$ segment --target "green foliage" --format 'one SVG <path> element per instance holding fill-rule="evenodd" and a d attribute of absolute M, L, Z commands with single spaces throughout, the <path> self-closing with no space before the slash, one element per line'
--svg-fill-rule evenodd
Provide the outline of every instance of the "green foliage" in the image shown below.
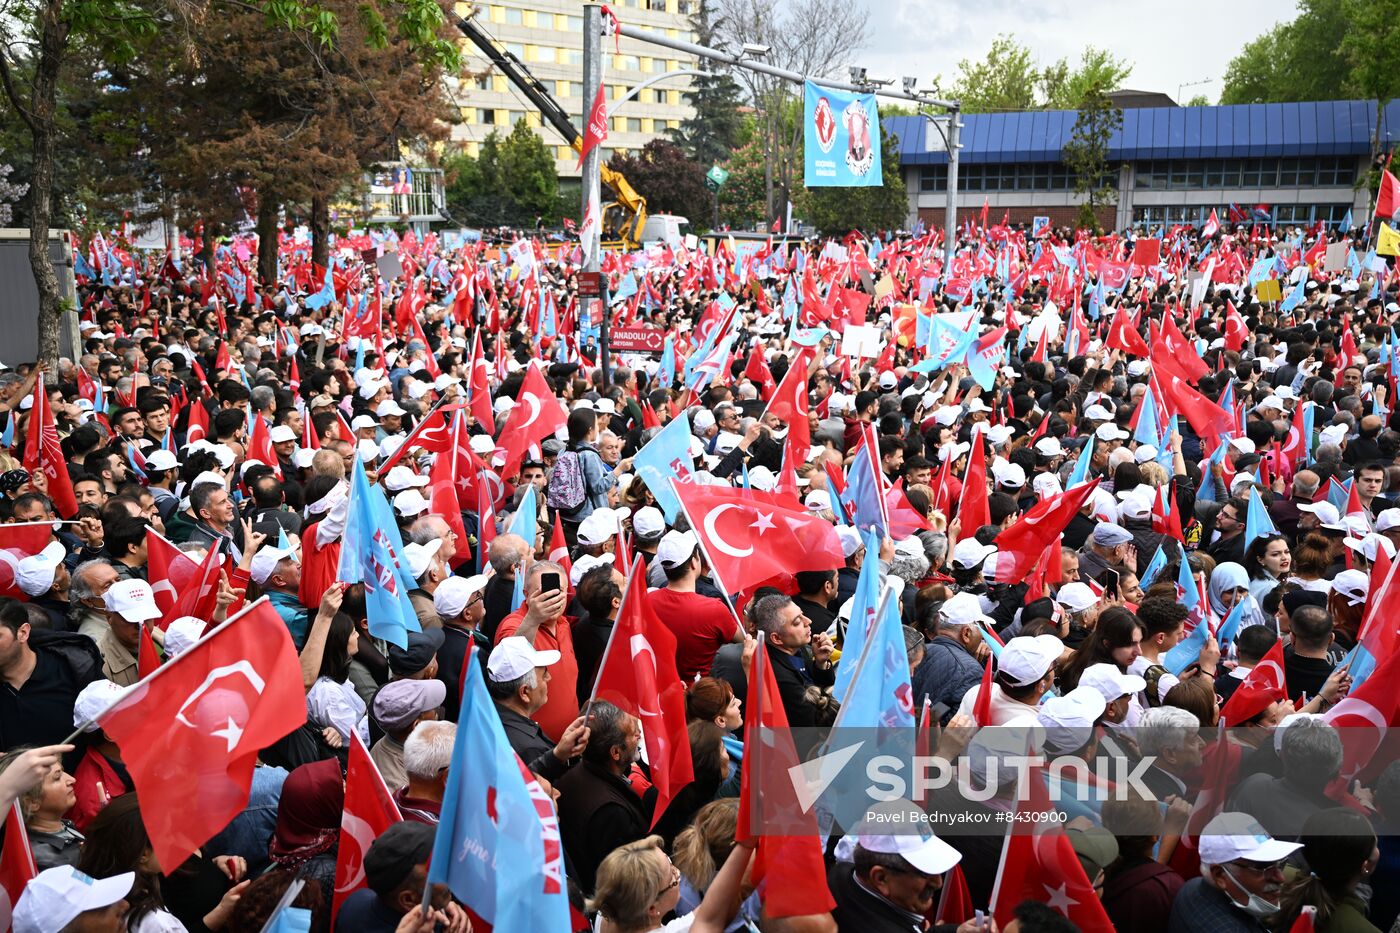
<path fill-rule="evenodd" d="M 1211 106 L 1211 102 L 1207 96 L 1203 94 L 1196 94 L 1184 105 L 1188 107 L 1200 107 Z"/>
<path fill-rule="evenodd" d="M 1329 0 L 1329 4 L 1341 7 L 1340 52 L 1349 67 L 1348 86 L 1358 95 L 1384 102 L 1400 96 L 1400 3 L 1395 0 L 1374 0 L 1364 3 L 1359 0 Z M 1320 0 L 1313 0 L 1310 6 L 1316 5 Z"/>
<path fill-rule="evenodd" d="M 1089 95 L 1080 105 L 1074 127 L 1063 151 L 1063 162 L 1075 172 L 1075 191 L 1086 198 L 1081 204 L 1081 217 L 1092 217 L 1096 207 L 1114 202 L 1116 188 L 1109 173 L 1108 158 L 1110 138 L 1122 125 L 1122 111 L 1101 91 Z M 1087 225 L 1097 228 L 1097 222 Z"/>
<path fill-rule="evenodd" d="M 747 229 L 764 222 L 766 210 L 765 199 L 764 144 L 760 133 L 750 133 L 749 138 L 730 154 L 722 166 L 731 174 L 718 193 L 721 220 L 734 229 Z"/>
<path fill-rule="evenodd" d="M 1373 44 L 1400 13 L 1394 0 L 1362 3 L 1351 0 L 1302 0 L 1298 17 L 1289 23 L 1280 23 L 1247 44 L 1228 66 L 1220 99 L 1221 104 L 1231 104 L 1342 99 L 1363 90 L 1364 83 L 1358 79 L 1357 70 L 1384 59 L 1393 47 Z M 1359 20 L 1376 17 L 1376 22 L 1364 27 Z M 1362 47 L 1371 51 L 1358 57 Z M 1379 59 L 1368 56 L 1379 53 Z"/>
<path fill-rule="evenodd" d="M 558 222 L 562 203 L 554 162 L 540 137 L 522 119 L 517 121 L 509 136 L 503 138 L 495 130 L 482 141 L 478 158 L 461 153 L 444 162 L 448 211 L 458 220 L 476 226 L 534 226 L 537 221 L 553 224 Z"/>
<path fill-rule="evenodd" d="M 650 213 L 671 213 L 684 216 L 699 228 L 708 226 L 712 213 L 712 195 L 705 186 L 704 175 L 706 168 L 687 157 L 680 147 L 664 139 L 653 139 L 644 146 L 635 159 L 614 153 L 608 165 L 626 178 L 636 191 L 646 199 Z"/>
<path fill-rule="evenodd" d="M 1013 35 L 1003 34 L 996 38 L 986 56 L 979 60 L 962 59 L 958 65 L 958 77 L 941 95 L 961 101 L 963 112 L 974 113 L 1044 109 L 1077 109 L 1081 101 L 1097 90 L 1109 91 L 1117 88 L 1132 70 L 1128 63 L 1111 55 L 1109 50 L 1086 46 L 1076 67 L 1065 58 L 1042 68 L 1038 65 L 1030 48 L 1017 42 Z"/>
<path fill-rule="evenodd" d="M 909 212 L 909 205 L 898 156 L 899 137 L 882 132 L 882 186 L 862 188 L 807 188 L 799 204 L 801 211 L 817 228 L 822 235 L 840 236 L 854 229 L 868 233 L 905 227 Z"/>

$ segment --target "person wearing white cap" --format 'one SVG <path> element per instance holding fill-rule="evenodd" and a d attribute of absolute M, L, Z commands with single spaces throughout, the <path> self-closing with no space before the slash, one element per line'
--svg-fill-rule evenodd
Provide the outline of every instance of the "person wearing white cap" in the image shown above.
<path fill-rule="evenodd" d="M 1026 725 L 1036 723 L 1036 711 L 1041 699 L 1053 684 L 1056 663 L 1064 651 L 1064 642 L 1052 635 L 1016 636 L 1007 641 L 1000 654 L 990 702 L 991 725 Z M 981 688 L 980 682 L 965 694 L 959 709 L 960 714 L 972 717 Z"/>
<path fill-rule="evenodd" d="M 654 506 L 645 506 L 632 513 L 631 522 L 636 552 L 641 555 L 649 567 L 661 539 L 665 533 L 666 527 L 663 513 Z"/>
<path fill-rule="evenodd" d="M 494 702 L 507 738 L 516 754 L 532 769 L 550 779 L 557 778 L 566 771 L 571 759 L 583 753 L 590 734 L 581 715 L 567 725 L 558 742 L 551 740 L 536 720 L 537 715 L 547 702 L 552 691 L 550 668 L 561 661 L 561 653 L 555 650 L 536 650 L 524 636 L 508 636 L 498 641 L 487 662 L 487 688 Z"/>
<path fill-rule="evenodd" d="M 991 626 L 992 620 L 983 612 L 979 598 L 971 593 L 956 593 L 944 602 L 936 613 L 936 636 L 926 642 L 924 658 L 910 675 L 916 709 L 921 708 L 925 696 L 936 706 L 941 705 L 951 711 L 958 707 L 966 693 L 978 684 L 982 676 L 989 649 L 981 633 L 983 626 Z"/>
<path fill-rule="evenodd" d="M 179 499 L 174 492 L 175 485 L 179 478 L 180 462 L 173 452 L 163 449 L 158 449 L 146 455 L 147 487 L 155 500 L 157 509 L 162 521 L 168 523 L 179 507 Z"/>
<path fill-rule="evenodd" d="M 743 643 L 745 634 L 724 602 L 697 592 L 699 581 L 708 570 L 694 532 L 672 530 L 660 539 L 655 560 L 661 567 L 666 579 L 666 587 L 650 592 L 649 602 L 657 617 L 671 629 L 677 640 L 676 658 L 678 672 L 683 682 L 690 683 L 698 675 L 707 674 L 720 647 L 729 642 Z"/>
<path fill-rule="evenodd" d="M 927 815 L 908 800 L 894 800 L 872 806 L 860 823 L 838 844 L 837 860 L 828 877 L 836 907 L 832 913 L 838 930 L 882 932 L 924 929 L 923 917 L 935 907 L 946 874 L 960 862 L 962 854 L 928 830 Z"/>
<path fill-rule="evenodd" d="M 1246 813 L 1226 811 L 1218 814 L 1205 825 L 1198 840 L 1201 876 L 1186 882 L 1173 903 L 1168 927 L 1169 933 L 1193 933 L 1200 931 L 1252 933 L 1269 929 L 1268 922 L 1279 912 L 1284 881 L 1284 861 L 1303 846 L 1273 838 L 1254 817 Z"/>
<path fill-rule="evenodd" d="M 1047 697 L 1037 711 L 1038 722 L 1044 729 L 1044 746 L 1047 753 L 1055 755 L 1070 755 L 1091 761 L 1095 756 L 1095 725 L 1105 713 L 1107 704 L 1101 693 L 1091 686 L 1080 685 L 1063 696 Z"/>
<path fill-rule="evenodd" d="M 29 881 L 15 906 L 12 921 L 14 933 L 115 933 L 126 928 L 127 899 L 135 882 L 135 873 L 131 871 L 96 880 L 68 864 L 46 869 Z"/>
<path fill-rule="evenodd" d="M 493 650 L 492 659 L 504 639 L 519 634 L 530 640 L 538 651 L 558 651 L 561 659 L 551 672 L 551 682 L 546 701 L 532 716 L 548 736 L 561 736 L 578 715 L 580 707 L 577 692 L 579 677 L 578 663 L 571 636 L 572 622 L 564 617 L 568 599 L 567 575 L 559 564 L 545 560 L 538 560 L 529 566 L 523 582 L 524 605 L 501 620 L 493 636 L 498 648 Z M 490 611 L 490 594 L 488 589 L 488 620 Z"/>
<path fill-rule="evenodd" d="M 1078 688 L 1091 688 L 1097 690 L 1105 701 L 1104 722 L 1120 724 L 1126 723 L 1134 698 L 1147 687 L 1145 679 L 1134 674 L 1126 673 L 1114 663 L 1103 662 L 1088 665 L 1080 676 Z"/>
<path fill-rule="evenodd" d="M 452 573 L 441 558 L 442 540 L 438 539 L 422 544 L 411 542 L 404 546 L 403 554 L 410 574 L 418 584 L 408 594 L 423 628 L 439 627 L 440 623 L 433 597 L 436 588 Z"/>
<path fill-rule="evenodd" d="M 447 718 L 455 721 L 457 717 L 461 669 L 468 650 L 474 645 L 483 659 L 488 657 L 491 647 L 490 639 L 479 629 L 485 616 L 485 593 L 489 577 L 485 573 L 467 577 L 452 575 L 443 580 L 433 592 L 433 605 L 444 635 L 443 645 L 437 652 L 439 664 L 438 678 L 448 685 Z"/>
<path fill-rule="evenodd" d="M 130 686 L 139 680 L 137 654 L 139 650 L 141 627 L 148 622 L 161 617 L 150 584 L 140 578 L 116 581 L 107 591 L 104 598 L 110 630 L 98 645 L 104 659 L 103 675 L 121 686 Z"/>
<path fill-rule="evenodd" d="M 577 525 L 576 538 L 578 545 L 588 553 L 598 556 L 604 553 L 613 553 L 616 548 L 616 539 L 619 532 L 619 514 L 607 506 L 595 509 Z"/>
<path fill-rule="evenodd" d="M 29 599 L 29 603 L 43 609 L 51 618 L 55 632 L 66 630 L 69 604 L 70 575 L 64 563 L 67 551 L 59 541 L 51 541 L 40 553 L 21 558 L 14 570 L 14 583 Z"/>
<path fill-rule="evenodd" d="M 268 598 L 274 609 L 286 625 L 298 650 L 304 648 L 309 632 L 312 612 L 301 602 L 299 595 L 302 573 L 300 555 L 294 549 L 282 549 L 265 543 L 255 554 L 250 569 L 250 576 Z"/>
<path fill-rule="evenodd" d="M 379 420 L 378 429 L 375 436 L 376 441 L 381 443 L 390 436 L 402 434 L 402 417 L 408 413 L 391 398 L 379 403 L 374 410 Z"/>

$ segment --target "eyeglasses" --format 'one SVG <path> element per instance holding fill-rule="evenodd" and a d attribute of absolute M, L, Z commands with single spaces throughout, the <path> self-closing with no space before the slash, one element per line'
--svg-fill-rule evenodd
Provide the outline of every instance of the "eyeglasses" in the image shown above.
<path fill-rule="evenodd" d="M 680 882 L 682 875 L 680 869 L 673 865 L 671 865 L 673 877 L 670 883 L 658 891 L 657 895 L 658 899 L 672 889 L 677 888 Z"/>
<path fill-rule="evenodd" d="M 1233 865 L 1255 875 L 1263 876 L 1275 871 L 1282 871 L 1282 862 L 1277 862 L 1261 863 L 1242 860 L 1237 860 L 1230 863 Z"/>

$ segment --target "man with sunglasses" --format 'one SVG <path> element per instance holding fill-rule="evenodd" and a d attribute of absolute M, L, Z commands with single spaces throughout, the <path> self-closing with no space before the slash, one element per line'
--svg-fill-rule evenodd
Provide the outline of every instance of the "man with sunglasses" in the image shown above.
<path fill-rule="evenodd" d="M 1170 933 L 1261 933 L 1269 929 L 1268 922 L 1280 909 L 1280 894 L 1283 883 L 1283 861 L 1302 846 L 1273 839 L 1251 815 L 1237 812 L 1220 813 L 1206 825 L 1199 840 L 1199 851 L 1202 877 L 1193 879 L 1182 888 L 1173 906 L 1168 929 Z"/>

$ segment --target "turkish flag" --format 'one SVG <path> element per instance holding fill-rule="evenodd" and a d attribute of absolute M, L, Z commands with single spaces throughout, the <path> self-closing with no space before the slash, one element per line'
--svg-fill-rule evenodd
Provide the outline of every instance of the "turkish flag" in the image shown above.
<path fill-rule="evenodd" d="M 208 411 L 201 399 L 196 399 L 191 402 L 186 431 L 187 444 L 207 438 L 209 429 L 209 416 Z M 308 424 L 311 419 L 307 415 Z"/>
<path fill-rule="evenodd" d="M 198 571 L 200 564 L 155 530 L 148 528 L 146 538 L 148 553 L 148 570 L 156 603 L 163 615 L 167 615 L 177 600 L 177 595 L 187 589 Z"/>
<path fill-rule="evenodd" d="M 1277 640 L 1263 658 L 1248 674 L 1242 683 L 1236 688 L 1220 712 L 1221 721 L 1227 724 L 1239 725 L 1266 709 L 1275 702 L 1286 700 L 1288 695 L 1285 679 L 1282 640 Z"/>
<path fill-rule="evenodd" d="M 1013 921 L 1015 907 L 1026 900 L 1042 902 L 1065 917 L 1085 933 L 1114 933 L 1114 929 L 1063 828 L 1049 820 L 1030 823 L 1013 823 L 1006 837 L 991 899 L 991 909 L 997 924 L 1003 928 Z M 1051 809 L 1045 779 L 1045 769 L 1042 765 L 1029 770 L 1028 799 L 1019 802 L 1019 814 L 1047 814 Z"/>
<path fill-rule="evenodd" d="M 975 917 L 974 903 L 960 865 L 956 865 L 944 876 L 943 885 L 932 917 L 926 916 L 933 924 L 960 925 Z"/>
<path fill-rule="evenodd" d="M 1037 561 L 1045 552 L 1048 545 L 1056 540 L 1098 486 L 1100 480 L 1096 479 L 1036 503 L 1009 528 L 997 536 L 998 555 L 995 575 L 999 582 L 1018 582 L 1027 578 L 1034 569 Z"/>
<path fill-rule="evenodd" d="M 1201 239 L 1212 239 L 1218 231 L 1220 226 L 1216 210 L 1212 208 L 1210 216 L 1201 230 Z"/>
<path fill-rule="evenodd" d="M 278 479 L 283 479 L 279 461 L 270 439 L 270 432 L 264 417 L 255 414 L 252 418 L 253 424 L 247 454 L 248 459 L 259 461 L 272 468 Z"/>
<path fill-rule="evenodd" d="M 455 569 L 470 560 L 472 556 L 462 515 L 461 500 L 466 497 L 470 501 L 475 501 L 473 497 L 466 495 L 468 489 L 475 493 L 475 484 L 469 475 L 469 460 L 464 471 L 462 452 L 470 456 L 470 451 L 458 448 L 436 454 L 429 476 L 429 512 L 442 518 L 457 536 L 459 544 L 450 564 Z"/>
<path fill-rule="evenodd" d="M 827 885 L 821 840 L 815 815 L 800 804 L 790 773 L 801 765 L 766 648 L 760 646 L 750 665 L 744 740 L 746 752 L 741 767 L 740 801 L 735 832 L 736 841 L 758 840 L 750 874 L 768 916 L 778 917 L 798 916 L 828 912 L 836 906 Z M 775 884 L 766 884 L 770 867 L 776 870 Z"/>
<path fill-rule="evenodd" d="M 799 448 L 805 463 L 805 455 L 811 447 L 807 376 L 810 350 L 804 349 L 795 357 L 784 376 L 783 380 L 771 394 L 765 413 L 773 415 L 789 427 L 789 442 Z"/>
<path fill-rule="evenodd" d="M 1214 438 L 1222 434 L 1234 435 L 1236 426 L 1234 417 L 1218 405 L 1189 385 L 1183 373 L 1174 369 L 1175 360 L 1169 357 L 1153 361 L 1163 399 L 1170 405 L 1170 409 L 1184 417 L 1200 438 Z"/>
<path fill-rule="evenodd" d="M 1324 720 L 1338 729 L 1344 740 L 1344 759 L 1341 775 L 1349 779 L 1372 761 L 1391 727 L 1400 726 L 1400 693 L 1393 687 L 1400 675 L 1400 652 L 1393 652 L 1377 659 L 1377 667 L 1364 681 L 1324 714 Z"/>
<path fill-rule="evenodd" d="M 1134 356 L 1145 359 L 1151 355 L 1149 347 L 1138 331 L 1130 313 L 1125 307 L 1120 307 L 1115 312 L 1105 343 L 1108 348 L 1121 350 Z"/>
<path fill-rule="evenodd" d="M 468 384 L 468 405 L 475 420 L 489 432 L 494 432 L 495 421 L 490 392 L 489 379 L 489 366 L 485 360 L 478 327 L 474 333 L 470 360 Z"/>
<path fill-rule="evenodd" d="M 1209 372 L 1209 368 L 1197 353 L 1193 344 L 1181 331 L 1172 315 L 1168 314 L 1164 316 L 1163 325 L 1152 348 L 1151 358 L 1154 363 L 1159 359 L 1170 357 L 1187 379 L 1193 382 L 1198 380 Z"/>
<path fill-rule="evenodd" d="M 364 857 L 373 841 L 403 818 L 382 777 L 357 733 L 352 730 L 345 782 L 344 805 L 335 874 L 335 888 L 332 901 L 331 916 L 332 925 L 345 899 L 354 892 L 367 887 L 364 865 Z"/>
<path fill-rule="evenodd" d="M 1231 302 L 1227 300 L 1224 333 L 1224 338 L 1227 349 L 1237 352 L 1242 349 L 1247 339 L 1248 329 L 1243 318 Z"/>
<path fill-rule="evenodd" d="M 210 619 L 217 606 L 217 596 L 220 577 L 225 562 L 222 543 L 207 550 L 204 558 L 196 567 L 182 585 L 175 589 L 170 608 L 164 612 L 159 624 L 163 631 L 175 620 L 182 617 L 191 617 L 199 619 Z M 180 572 L 184 573 L 184 567 L 179 567 Z"/>
<path fill-rule="evenodd" d="M 14 800 L 6 820 L 3 835 L 3 847 L 0 851 L 0 894 L 4 899 L 0 904 L 0 930 L 9 931 L 11 927 L 13 905 L 17 904 L 26 886 L 38 873 L 18 800 Z"/>
<path fill-rule="evenodd" d="M 970 536 L 979 528 L 990 523 L 984 447 L 981 435 L 974 431 L 971 436 L 971 450 L 963 482 L 957 515 L 966 536 Z"/>
<path fill-rule="evenodd" d="M 787 498 L 765 491 L 686 484 L 675 484 L 675 491 L 712 568 L 723 582 L 721 589 L 733 593 L 784 572 L 836 569 L 846 564 L 834 526 Z"/>
<path fill-rule="evenodd" d="M 149 623 L 142 623 L 139 632 L 138 669 L 138 677 L 143 678 L 153 673 L 160 665 L 160 658 L 150 632 Z"/>
<path fill-rule="evenodd" d="M 27 424 L 23 467 L 32 474 L 37 470 L 43 470 L 48 480 L 47 495 L 60 517 L 71 518 L 77 511 L 77 504 L 50 404 L 44 379 L 36 380 L 33 395 L 33 404 Z"/>
<path fill-rule="evenodd" d="M 755 384 L 762 399 L 767 402 L 773 396 L 775 387 L 775 380 L 767 364 L 761 344 L 755 344 L 748 359 L 744 372 L 745 377 Z"/>
<path fill-rule="evenodd" d="M 30 598 L 20 590 L 15 582 L 15 573 L 19 562 L 25 558 L 38 554 L 53 540 L 54 523 L 50 522 L 35 522 L 31 523 L 0 523 L 0 596 L 26 601 Z"/>
<path fill-rule="evenodd" d="M 685 684 L 681 681 L 676 664 L 676 635 L 655 615 L 648 601 L 645 569 L 639 558 L 631 568 L 619 612 L 599 668 L 593 696 L 612 703 L 640 720 L 653 785 L 658 792 L 652 824 L 659 820 L 676 794 L 694 779 L 685 708 Z"/>
<path fill-rule="evenodd" d="M 1375 208 L 1375 216 L 1387 220 L 1392 219 L 1400 205 L 1400 181 L 1390 171 L 1386 170 L 1382 172 L 1382 178 L 1378 192 Z"/>
<path fill-rule="evenodd" d="M 567 416 L 548 383 L 536 360 L 531 360 L 514 406 L 498 438 L 504 441 L 505 461 L 500 470 L 502 478 L 514 476 L 528 448 L 538 444 L 566 424 Z"/>
<path fill-rule="evenodd" d="M 169 874 L 246 808 L 257 753 L 306 723 L 306 702 L 299 659 L 287 627 L 265 597 L 235 616 L 135 687 L 117 705 L 97 718 L 102 729 L 118 744 L 136 791 L 141 795 L 143 819 L 162 869 Z"/>
<path fill-rule="evenodd" d="M 379 467 L 378 474 L 385 475 L 410 449 L 421 448 L 432 453 L 440 453 L 450 449 L 452 445 L 453 414 L 463 408 L 459 403 L 435 408 L 422 418 L 409 434 L 402 445 Z M 352 436 L 348 426 L 343 424 L 347 437 Z"/>
<path fill-rule="evenodd" d="M 889 520 L 889 532 L 893 539 L 902 540 L 920 530 L 934 530 L 927 519 L 914 508 L 908 499 L 903 486 L 902 477 L 885 493 L 885 505 Z"/>

